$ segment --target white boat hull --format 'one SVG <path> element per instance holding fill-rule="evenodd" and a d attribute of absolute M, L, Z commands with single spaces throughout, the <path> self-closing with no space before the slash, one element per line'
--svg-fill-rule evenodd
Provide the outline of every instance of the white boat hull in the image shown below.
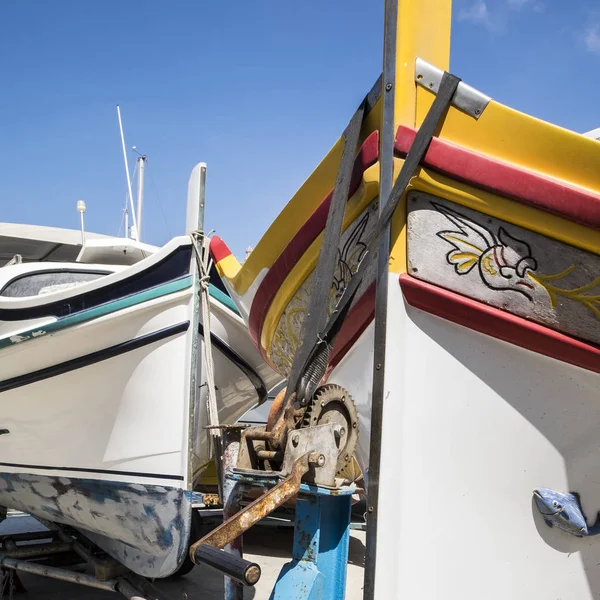
<path fill-rule="evenodd" d="M 184 400 L 189 394 L 186 356 L 189 352 L 190 336 L 180 329 L 189 327 L 189 306 L 192 296 L 188 290 L 109 315 L 6 350 L 0 358 L 4 381 L 34 374 L 53 366 L 57 374 L 29 383 L 25 378 L 20 385 L 3 391 L 0 397 L 3 404 L 1 426 L 11 432 L 0 437 L 0 465 L 39 465 L 54 475 L 53 467 L 72 473 L 84 470 L 105 474 L 109 479 L 114 471 L 144 473 L 160 484 L 183 479 L 182 472 L 185 467 L 184 449 L 181 445 L 183 432 L 187 424 L 187 409 Z M 62 372 L 72 362 L 136 340 L 152 340 L 161 330 L 168 334 L 170 328 L 175 332 L 171 336 L 97 362 Z"/>
<path fill-rule="evenodd" d="M 184 289 L 48 334 L 3 348 L 0 355 L 2 416 L 1 427 L 9 432 L 0 437 L 0 505 L 25 511 L 41 518 L 79 528 L 102 548 L 142 575 L 163 577 L 175 571 L 184 558 L 188 543 L 190 518 L 188 456 L 191 340 L 190 320 L 193 309 L 193 290 L 191 277 Z"/>
<path fill-rule="evenodd" d="M 163 578 L 174 572 L 185 558 L 189 543 L 191 511 L 190 497 L 198 472 L 210 461 L 202 345 L 197 343 L 200 324 L 193 275 L 180 278 L 126 295 L 58 319 L 54 317 L 24 321 L 6 320 L 0 323 L 0 431 L 0 506 L 21 510 L 47 520 L 76 527 L 107 552 L 140 575 Z M 267 396 L 266 384 L 275 376 L 252 345 L 240 316 L 211 297 L 213 348 L 220 420 L 231 422 Z M 21 298 L 1 301 L 0 316 L 7 307 L 23 310 Z M 63 303 L 79 292 L 76 288 L 45 299 L 50 304 L 57 296 Z M 127 286 L 128 271 L 122 270 L 105 278 L 109 283 L 116 279 Z M 102 288 L 102 280 L 80 286 L 91 294 Z M 153 265 L 161 260 L 161 256 L 150 259 Z M 191 389 L 194 375 L 198 390 Z"/>

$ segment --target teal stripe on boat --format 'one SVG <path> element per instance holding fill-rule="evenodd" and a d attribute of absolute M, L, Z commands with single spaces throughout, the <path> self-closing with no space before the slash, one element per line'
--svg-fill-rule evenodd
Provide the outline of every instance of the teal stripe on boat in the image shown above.
<path fill-rule="evenodd" d="M 162 285 L 116 300 L 98 306 L 57 320 L 53 322 L 18 333 L 0 339 L 0 349 L 18 344 L 51 333 L 97 318 L 158 298 L 183 290 L 191 286 L 193 282 L 193 276 L 190 275 Z"/>
<path fill-rule="evenodd" d="M 218 301 L 225 305 L 231 310 L 238 315 L 240 315 L 239 310 L 229 296 L 224 293 L 214 285 L 210 284 L 209 289 L 209 294 Z"/>

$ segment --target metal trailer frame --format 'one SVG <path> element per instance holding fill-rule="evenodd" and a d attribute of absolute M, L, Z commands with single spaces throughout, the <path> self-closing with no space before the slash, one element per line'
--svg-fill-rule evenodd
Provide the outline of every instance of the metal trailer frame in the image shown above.
<path fill-rule="evenodd" d="M 26 591 L 17 574 L 27 573 L 69 582 L 101 590 L 115 592 L 128 599 L 145 600 L 170 600 L 167 596 L 148 580 L 134 573 L 107 555 L 80 533 L 70 528 L 40 521 L 48 530 L 4 535 L 0 536 L 0 596 L 12 597 L 14 592 Z M 94 574 L 82 573 L 68 568 L 83 565 L 92 569 Z"/>
<path fill-rule="evenodd" d="M 226 574 L 224 600 L 243 600 L 243 585 L 254 585 L 261 575 L 259 565 L 245 561 L 242 554 L 242 533 L 253 525 L 257 525 L 269 507 L 269 500 L 276 503 L 282 498 L 296 497 L 292 560 L 283 566 L 270 596 L 270 600 L 286 600 L 291 597 L 300 600 L 335 599 L 343 598 L 345 590 L 350 533 L 351 499 L 356 490 L 352 487 L 332 488 L 300 482 L 301 472 L 282 480 L 275 472 L 233 472 L 226 480 L 231 487 L 223 515 L 224 523 L 191 548 L 190 553 L 194 558 L 194 562 L 210 566 Z M 240 510 L 239 502 L 249 490 L 259 488 L 265 491 L 262 497 Z"/>

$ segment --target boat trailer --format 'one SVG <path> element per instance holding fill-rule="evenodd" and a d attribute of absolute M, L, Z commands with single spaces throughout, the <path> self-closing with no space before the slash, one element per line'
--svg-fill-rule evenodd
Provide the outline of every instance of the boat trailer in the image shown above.
<path fill-rule="evenodd" d="M 19 573 L 27 573 L 78 584 L 101 590 L 115 592 L 130 600 L 168 600 L 167 596 L 146 579 L 130 571 L 118 562 L 101 551 L 75 530 L 52 523 L 40 522 L 48 529 L 40 531 L 0 535 L 0 596 L 12 598 L 13 594 L 26 591 L 19 577 Z M 82 566 L 89 568 L 93 574 L 79 572 Z"/>

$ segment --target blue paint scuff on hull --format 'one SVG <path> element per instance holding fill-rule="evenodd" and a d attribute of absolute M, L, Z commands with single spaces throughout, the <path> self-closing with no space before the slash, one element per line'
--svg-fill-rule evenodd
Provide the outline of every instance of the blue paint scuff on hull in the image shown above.
<path fill-rule="evenodd" d="M 191 519 L 191 504 L 188 493 L 180 488 L 154 485 L 16 473 L 0 473 L 0 505 L 32 514 L 40 518 L 74 527 L 112 556 L 133 571 L 145 577 L 165 577 L 175 572 L 183 561 L 188 551 Z"/>

